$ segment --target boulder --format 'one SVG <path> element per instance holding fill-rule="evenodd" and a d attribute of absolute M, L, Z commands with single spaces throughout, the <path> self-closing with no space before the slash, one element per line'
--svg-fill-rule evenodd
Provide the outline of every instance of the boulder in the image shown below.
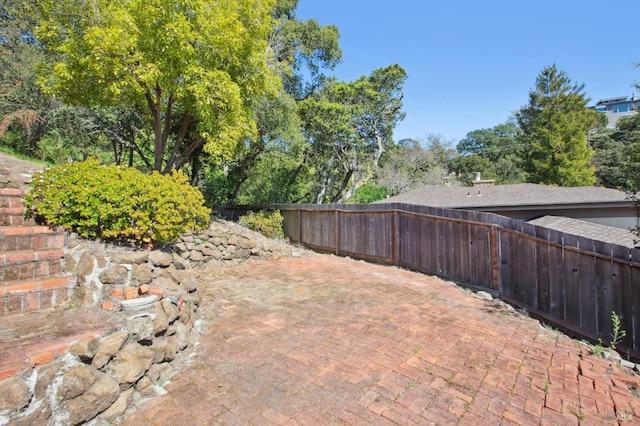
<path fill-rule="evenodd" d="M 96 380 L 96 375 L 97 369 L 91 366 L 84 364 L 80 364 L 70 368 L 63 376 L 62 381 L 57 390 L 56 395 L 59 401 L 69 400 L 76 398 L 83 394 Z"/>
<path fill-rule="evenodd" d="M 113 361 L 109 364 L 109 368 L 114 378 L 124 390 L 132 385 L 145 374 L 151 365 L 154 355 L 153 351 L 147 347 L 141 345 L 137 343 L 129 343 L 114 357 Z"/>
<path fill-rule="evenodd" d="M 120 285 L 124 285 L 127 281 L 128 277 L 128 270 L 124 266 L 118 265 L 112 265 L 100 273 L 99 277 L 100 281 L 104 284 Z"/>
<path fill-rule="evenodd" d="M 90 275 L 93 271 L 95 264 L 95 257 L 88 252 L 84 252 L 80 258 L 77 268 L 77 275 L 80 277 L 86 277 Z"/>
<path fill-rule="evenodd" d="M 104 420 L 110 424 L 114 424 L 126 411 L 133 397 L 135 389 L 131 388 L 122 392 L 111 406 L 99 415 L 98 418 Z"/>
<path fill-rule="evenodd" d="M 148 261 L 152 264 L 157 267 L 168 267 L 171 263 L 173 258 L 172 254 L 159 250 L 154 250 L 149 253 L 149 257 Z"/>
<path fill-rule="evenodd" d="M 113 262 L 119 264 L 127 264 L 138 265 L 143 264 L 147 262 L 149 257 L 149 252 L 145 251 L 140 251 L 136 252 L 123 253 L 118 255 L 113 258 Z"/>
<path fill-rule="evenodd" d="M 102 340 L 96 353 L 92 361 L 92 365 L 97 368 L 101 368 L 108 363 L 111 359 L 120 349 L 129 335 L 129 331 L 118 331 L 106 337 Z"/>
<path fill-rule="evenodd" d="M 0 412 L 6 411 L 15 412 L 20 410 L 28 405 L 31 399 L 32 395 L 28 385 L 20 377 L 11 377 L 0 381 Z"/>
<path fill-rule="evenodd" d="M 91 339 L 84 339 L 74 343 L 70 346 L 69 351 L 72 354 L 78 357 L 81 361 L 86 362 L 90 362 L 93 358 L 97 351 L 100 344 L 100 338 L 93 338 Z"/>
<path fill-rule="evenodd" d="M 89 366 L 83 366 L 92 370 L 91 372 L 94 379 L 93 383 L 86 388 L 85 392 L 75 398 L 68 400 L 63 400 L 59 407 L 59 410 L 66 413 L 69 423 L 75 425 L 88 421 L 112 405 L 116 400 L 121 392 L 117 382 L 106 374 L 99 371 Z"/>
<path fill-rule="evenodd" d="M 134 264 L 132 268 L 132 282 L 139 284 L 148 284 L 152 282 L 153 278 L 153 273 L 147 265 L 142 265 Z"/>

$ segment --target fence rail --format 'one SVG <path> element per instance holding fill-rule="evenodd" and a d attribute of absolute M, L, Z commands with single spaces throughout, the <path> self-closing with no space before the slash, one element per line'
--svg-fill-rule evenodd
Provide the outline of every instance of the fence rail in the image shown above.
<path fill-rule="evenodd" d="M 640 250 L 571 235 L 490 213 L 428 207 L 394 203 L 362 205 L 306 205 L 242 206 L 230 208 L 227 212 L 231 218 L 240 216 L 249 209 L 279 209 L 284 218 L 284 234 L 292 241 L 316 250 L 392 264 L 492 291 L 508 302 L 522 306 L 537 316 L 589 339 L 609 342 L 612 331 L 611 313 L 616 312 L 627 335 L 618 347 L 636 358 L 640 358 Z"/>

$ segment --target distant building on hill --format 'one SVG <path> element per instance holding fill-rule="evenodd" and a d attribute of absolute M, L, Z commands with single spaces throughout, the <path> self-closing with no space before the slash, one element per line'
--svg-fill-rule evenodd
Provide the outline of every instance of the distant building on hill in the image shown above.
<path fill-rule="evenodd" d="M 619 119 L 638 113 L 637 109 L 640 108 L 640 97 L 634 93 L 631 97 L 623 96 L 599 100 L 592 108 L 607 115 L 608 121 L 607 128 L 614 129 Z"/>

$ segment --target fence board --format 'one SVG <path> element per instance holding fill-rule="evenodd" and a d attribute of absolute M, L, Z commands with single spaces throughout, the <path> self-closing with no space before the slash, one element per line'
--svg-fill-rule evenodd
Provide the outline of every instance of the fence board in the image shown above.
<path fill-rule="evenodd" d="M 580 277 L 579 273 L 580 269 L 580 256 L 576 251 L 565 248 L 563 251 L 563 263 L 564 271 L 563 275 L 565 283 L 565 290 L 567 295 L 571 295 L 571 297 L 566 297 L 565 302 L 566 311 L 565 312 L 565 319 L 572 324 L 580 325 Z M 565 235 L 564 241 L 567 246 L 572 247 L 576 246 L 578 237 L 570 235 Z"/>
<path fill-rule="evenodd" d="M 595 257 L 595 264 L 596 293 L 597 309 L 597 314 L 595 315 L 597 323 L 597 335 L 602 338 L 606 338 L 611 332 L 611 324 L 610 315 L 613 309 L 613 294 L 612 290 L 613 272 L 613 262 L 609 259 Z M 611 244 L 602 242 L 596 242 L 596 251 L 601 254 L 610 255 L 612 250 Z"/>
<path fill-rule="evenodd" d="M 580 327 L 597 334 L 597 321 L 599 305 L 596 296 L 597 278 L 595 272 L 595 257 L 581 252 L 580 257 L 579 266 L 580 280 L 579 284 L 580 288 L 580 304 L 581 318 Z M 595 248 L 592 240 L 584 238 L 579 238 L 578 244 L 581 249 L 585 249 L 594 253 Z"/>

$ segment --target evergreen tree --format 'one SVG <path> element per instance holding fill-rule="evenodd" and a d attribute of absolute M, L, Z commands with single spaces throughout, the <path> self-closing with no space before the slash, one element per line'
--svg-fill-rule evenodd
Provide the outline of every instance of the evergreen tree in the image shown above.
<path fill-rule="evenodd" d="M 595 184 L 595 169 L 590 163 L 592 151 L 587 142 L 588 131 L 603 125 L 604 116 L 586 106 L 590 99 L 583 93 L 584 85 L 573 84 L 566 73 L 557 69 L 555 65 L 546 68 L 537 76 L 535 89 L 529 92 L 529 104 L 516 113 L 516 119 L 522 131 L 520 138 L 523 149 L 524 168 L 530 182 L 562 186 L 586 186 Z"/>

